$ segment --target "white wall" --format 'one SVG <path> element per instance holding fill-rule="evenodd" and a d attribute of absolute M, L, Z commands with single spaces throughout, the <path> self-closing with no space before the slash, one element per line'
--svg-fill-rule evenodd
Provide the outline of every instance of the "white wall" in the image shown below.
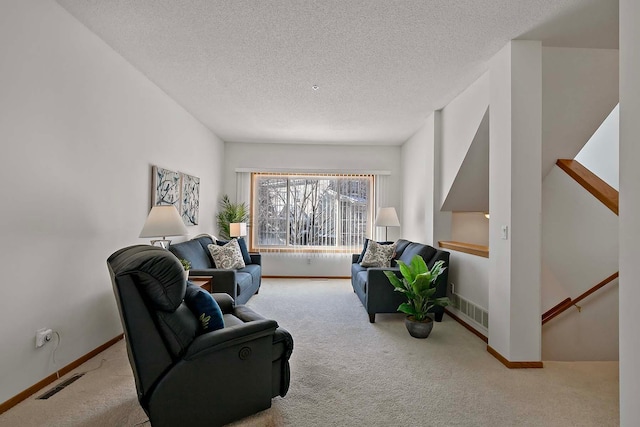
<path fill-rule="evenodd" d="M 408 230 L 407 235 L 410 239 L 427 243 L 437 247 L 440 240 L 455 240 L 454 235 L 460 237 L 454 231 L 455 214 L 440 211 L 442 184 L 445 176 L 450 175 L 452 167 L 460 168 L 488 105 L 488 80 L 483 77 L 462 93 L 441 111 L 436 112 L 425 120 L 425 125 L 402 146 L 403 184 L 404 191 L 403 202 L 403 230 Z M 456 284 L 456 294 L 486 309 L 488 297 L 488 259 L 450 250 L 450 264 L 449 281 Z M 472 241 L 478 236 L 478 244 L 488 244 L 488 222 L 483 214 L 479 214 L 485 223 L 479 228 L 472 225 L 463 223 L 460 228 L 471 225 Z M 487 334 L 486 329 L 467 318 L 467 322 L 478 329 L 482 334 Z M 478 115 L 474 129 L 467 114 Z M 421 191 L 416 192 L 411 183 L 422 182 Z M 458 316 L 465 318 L 464 314 L 450 307 Z M 453 166 L 445 164 L 445 158 L 449 158 L 449 163 L 460 163 Z M 466 146 L 461 144 L 461 138 L 468 138 Z M 454 169 L 452 177 L 455 178 L 458 169 Z"/>
<path fill-rule="evenodd" d="M 638 164 L 640 157 L 640 145 L 637 140 L 640 133 L 640 72 L 640 51 L 636 43 L 640 38 L 640 28 L 637 24 L 637 19 L 640 14 L 640 3 L 636 0 L 620 0 L 620 218 L 619 239 L 620 291 L 620 426 L 625 427 L 635 426 L 640 418 L 640 405 L 636 402 L 640 392 L 640 335 L 637 330 L 640 319 L 640 311 L 637 306 L 640 299 L 640 287 L 637 282 L 640 275 L 640 247 L 637 240 L 640 235 L 640 192 L 636 189 L 640 178 L 640 168 Z"/>
<path fill-rule="evenodd" d="M 561 169 L 555 166 L 543 181 L 542 203 L 543 207 L 542 222 L 542 313 L 568 297 L 575 298 L 618 270 L 618 217 Z M 616 280 L 578 304 L 583 307 L 581 313 L 574 307 L 543 325 L 542 355 L 544 360 L 618 360 L 618 282 Z"/>
<path fill-rule="evenodd" d="M 234 201 L 236 192 L 236 168 L 248 168 L 254 170 L 307 171 L 353 172 L 388 171 L 392 174 L 388 177 L 389 191 L 389 206 L 396 207 L 399 218 L 403 218 L 402 205 L 402 193 L 401 150 L 399 146 L 338 146 L 334 145 L 225 143 L 224 175 L 225 191 Z M 351 255 L 301 257 L 288 254 L 273 254 L 263 253 L 263 275 L 272 276 L 306 276 L 327 277 L 350 276 Z M 389 240 L 394 240 L 402 236 L 402 228 L 390 227 L 388 231 Z"/>
<path fill-rule="evenodd" d="M 126 245 L 148 242 L 137 238 L 150 207 L 151 165 L 155 164 L 201 177 L 200 225 L 189 229 L 192 234 L 212 230 L 214 210 L 221 186 L 222 142 L 134 68 L 52 0 L 4 0 L 0 5 L 0 137 L 3 151 L 0 161 L 3 180 L 0 231 L 3 242 L 0 260 L 3 272 L 2 305 L 0 312 L 0 336 L 3 340 L 0 356 L 0 403 L 5 401 L 119 334 L 122 330 L 105 260 L 114 251 Z M 53 342 L 40 349 L 34 349 L 35 330 L 48 326 L 61 333 L 62 341 L 56 352 L 56 367 L 52 362 Z"/>
<path fill-rule="evenodd" d="M 616 106 L 574 159 L 578 161 L 588 169 L 615 189 L 619 190 L 619 106 Z"/>
<path fill-rule="evenodd" d="M 459 95 L 436 115 L 436 151 L 439 151 L 435 168 L 436 179 L 434 189 L 436 193 L 436 212 L 434 226 L 435 241 L 442 240 L 449 240 L 488 245 L 488 221 L 483 214 L 471 213 L 439 212 L 440 208 L 449 194 L 464 162 L 470 151 L 487 110 L 489 102 L 489 73 L 486 73 Z M 456 295 L 488 311 L 489 259 L 460 252 L 450 250 L 449 290 L 454 290 Z M 487 337 L 489 332 L 485 327 L 451 305 L 448 309 Z M 477 223 L 477 215 L 481 216 L 484 224 Z M 488 152 L 488 141 L 485 148 Z"/>
<path fill-rule="evenodd" d="M 579 151 L 589 139 L 618 102 L 618 51 L 610 49 L 587 49 L 544 47 L 542 51 L 543 65 L 542 83 L 543 91 L 542 133 L 543 137 L 542 162 L 542 177 L 549 173 L 558 158 L 573 159 Z"/>
<path fill-rule="evenodd" d="M 543 52 L 543 127 L 542 172 L 543 180 L 542 275 L 542 312 L 546 311 L 566 297 L 576 297 L 617 270 L 617 217 L 558 168 L 554 166 L 557 158 L 575 158 L 589 164 L 588 168 L 598 173 L 610 171 L 608 176 L 617 176 L 617 141 L 617 122 L 601 126 L 618 101 L 618 51 L 607 49 L 585 49 L 544 47 Z M 543 328 L 542 351 L 544 360 L 618 360 L 617 319 L 617 281 L 608 285 L 607 289 L 584 301 L 585 310 L 579 314 L 573 309 L 547 323 Z M 610 152 L 604 157 L 601 148 L 604 140 Z M 615 145 L 615 153 L 610 148 Z"/>
<path fill-rule="evenodd" d="M 442 191 L 442 183 L 444 170 L 446 169 L 443 163 L 443 150 L 444 150 L 442 109 L 434 112 L 434 154 L 433 173 L 434 177 L 433 186 L 433 222 L 432 226 L 433 232 L 433 241 L 432 245 L 435 247 L 439 241 L 451 240 L 451 212 L 441 211 L 441 202 L 444 198 Z"/>
<path fill-rule="evenodd" d="M 450 190 L 472 142 L 489 104 L 489 73 L 486 73 L 466 89 L 444 108 L 441 113 L 441 136 L 442 140 L 441 165 L 441 197 L 438 207 L 442 205 Z"/>
<path fill-rule="evenodd" d="M 434 116 L 432 113 L 426 120 L 422 128 L 401 146 L 403 204 L 402 209 L 403 215 L 401 221 L 403 232 L 402 237 L 408 240 L 426 243 L 433 245 L 433 226 L 434 204 L 438 204 L 434 199 L 434 131 Z"/>
<path fill-rule="evenodd" d="M 490 212 L 489 321 L 489 345 L 509 361 L 540 361 L 540 282 L 541 248 L 540 243 L 541 187 L 540 174 L 542 137 L 541 133 L 542 113 L 542 50 L 540 42 L 530 41 L 511 41 L 492 59 L 490 66 Z M 505 239 L 502 234 L 502 227 L 509 228 Z"/>
<path fill-rule="evenodd" d="M 483 212 L 453 212 L 452 217 L 451 236 L 451 240 L 461 242 L 487 246 L 489 245 L 489 219 L 486 218 Z"/>
<path fill-rule="evenodd" d="M 450 251 L 449 289 L 455 292 L 456 295 L 461 296 L 473 304 L 489 312 L 488 294 L 489 292 L 489 259 L 482 257 L 461 252 L 454 251 Z M 446 308 L 465 320 L 467 324 L 473 327 L 485 336 L 488 336 L 488 330 L 474 319 L 467 316 L 463 312 L 452 307 Z"/>

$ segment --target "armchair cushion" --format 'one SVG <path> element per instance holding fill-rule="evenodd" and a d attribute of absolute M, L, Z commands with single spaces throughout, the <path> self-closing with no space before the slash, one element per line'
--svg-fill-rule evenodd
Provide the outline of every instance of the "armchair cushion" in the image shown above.
<path fill-rule="evenodd" d="M 213 331 L 225 327 L 222 312 L 217 302 L 212 295 L 199 287 L 189 283 L 186 290 L 185 301 L 189 308 L 198 319 L 200 324 L 200 332 L 206 332 Z"/>
<path fill-rule="evenodd" d="M 217 268 L 228 269 L 238 269 L 246 267 L 244 261 L 237 239 L 232 239 L 222 247 L 216 244 L 207 245 L 209 250 Z"/>
<path fill-rule="evenodd" d="M 197 240 L 191 240 L 177 244 L 170 245 L 169 250 L 179 259 L 185 259 L 190 262 L 192 270 L 207 269 L 215 267 L 210 256 L 209 251 L 203 249 L 200 242 Z"/>
<path fill-rule="evenodd" d="M 245 265 L 248 265 L 252 263 L 252 260 L 250 254 L 249 254 L 246 242 L 244 238 L 241 237 L 237 239 L 244 261 Z"/>
<path fill-rule="evenodd" d="M 408 265 L 410 264 L 412 259 L 415 255 L 420 255 L 427 263 L 433 258 L 437 251 L 436 249 L 428 245 L 420 244 L 421 243 L 410 242 L 405 248 L 401 254 L 398 259 Z"/>

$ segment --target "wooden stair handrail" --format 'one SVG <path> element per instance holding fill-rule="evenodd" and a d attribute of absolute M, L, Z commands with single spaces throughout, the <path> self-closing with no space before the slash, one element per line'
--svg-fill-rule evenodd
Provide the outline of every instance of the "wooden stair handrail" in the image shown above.
<path fill-rule="evenodd" d="M 572 299 L 568 297 L 544 313 L 542 315 L 542 319 L 543 321 L 552 314 L 556 311 L 558 310 L 566 304 L 570 304 Z"/>
<path fill-rule="evenodd" d="M 566 159 L 558 159 L 556 165 L 563 170 L 617 215 L 619 214 L 619 192 L 612 187 L 576 160 Z"/>
<path fill-rule="evenodd" d="M 616 272 L 600 282 L 573 300 L 569 298 L 566 299 L 549 310 L 542 315 L 542 325 L 554 318 L 565 311 L 572 306 L 576 304 L 592 294 L 606 285 L 615 279 L 619 277 L 619 272 Z"/>
<path fill-rule="evenodd" d="M 619 214 L 619 192 L 612 187 L 576 160 L 568 159 L 558 159 L 556 165 L 566 172 L 570 176 L 618 216 Z M 616 272 L 588 290 L 575 299 L 567 298 L 542 314 L 542 323 L 543 325 L 568 309 L 615 279 L 619 276 L 619 272 Z"/>

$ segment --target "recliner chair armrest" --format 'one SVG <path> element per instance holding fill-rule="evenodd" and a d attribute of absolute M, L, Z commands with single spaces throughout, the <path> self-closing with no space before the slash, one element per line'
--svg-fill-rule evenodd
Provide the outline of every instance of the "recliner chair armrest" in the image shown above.
<path fill-rule="evenodd" d="M 360 254 L 352 254 L 352 264 L 357 262 L 360 256 Z"/>
<path fill-rule="evenodd" d="M 287 360 L 288 360 L 292 353 L 294 345 L 293 339 L 290 333 L 285 329 L 279 326 L 274 333 L 274 338 L 273 343 L 276 344 L 282 342 L 285 348 L 285 352 L 282 356 Z"/>
<path fill-rule="evenodd" d="M 251 322 L 259 320 L 264 320 L 265 318 L 248 307 L 244 305 L 238 305 L 234 307 L 233 314 L 241 320 L 245 322 Z"/>
<path fill-rule="evenodd" d="M 192 360 L 203 357 L 212 352 L 216 352 L 228 347 L 253 340 L 265 336 L 272 335 L 278 326 L 277 321 L 264 319 L 233 326 L 206 333 L 196 337 L 188 349 L 184 357 L 185 360 Z"/>
<path fill-rule="evenodd" d="M 213 293 L 228 293 L 234 300 L 237 298 L 236 271 L 229 269 L 221 269 L 194 269 L 190 270 L 189 276 L 208 276 L 212 277 L 212 289 Z"/>
<path fill-rule="evenodd" d="M 233 298 L 229 295 L 225 293 L 213 293 L 211 294 L 218 304 L 223 314 L 231 313 L 234 308 L 234 302 Z"/>

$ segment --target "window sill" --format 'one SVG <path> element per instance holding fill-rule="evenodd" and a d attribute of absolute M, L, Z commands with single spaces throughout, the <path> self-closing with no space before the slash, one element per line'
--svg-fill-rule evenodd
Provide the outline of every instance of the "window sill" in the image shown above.
<path fill-rule="evenodd" d="M 359 248 L 340 248 L 342 249 L 334 248 L 329 249 L 309 248 L 300 249 L 282 248 L 277 248 L 255 247 L 250 248 L 259 253 L 276 253 L 289 254 L 318 253 L 333 254 L 331 253 L 339 254 L 346 253 L 348 254 L 359 253 L 361 249 Z"/>
<path fill-rule="evenodd" d="M 487 246 L 479 245 L 468 243 L 453 241 L 439 241 L 438 243 L 441 248 L 448 249 L 473 255 L 482 257 L 489 258 L 489 247 Z"/>

